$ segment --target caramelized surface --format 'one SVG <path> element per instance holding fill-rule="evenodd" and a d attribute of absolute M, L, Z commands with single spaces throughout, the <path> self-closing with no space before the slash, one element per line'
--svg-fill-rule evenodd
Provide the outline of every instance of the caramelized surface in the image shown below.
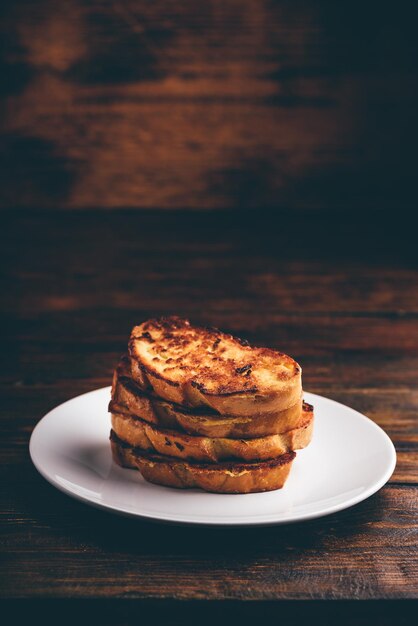
<path fill-rule="evenodd" d="M 287 355 L 267 348 L 251 347 L 247 342 L 213 328 L 193 327 L 188 320 L 175 317 L 167 317 L 148 321 L 133 329 L 129 345 L 130 355 L 139 361 L 146 370 L 174 385 L 183 385 L 189 383 L 203 393 L 209 395 L 249 394 L 249 395 L 278 392 L 285 385 L 300 375 L 300 366 Z"/>

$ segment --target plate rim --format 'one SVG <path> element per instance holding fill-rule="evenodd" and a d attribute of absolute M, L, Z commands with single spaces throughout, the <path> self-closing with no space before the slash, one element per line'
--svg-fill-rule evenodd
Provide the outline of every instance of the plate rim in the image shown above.
<path fill-rule="evenodd" d="M 88 391 L 73 397 L 54 407 L 39 420 L 32 431 L 29 443 L 29 452 L 32 463 L 40 475 L 50 484 L 61 492 L 70 497 L 89 506 L 125 517 L 138 518 L 145 521 L 177 525 L 219 527 L 277 526 L 303 522 L 327 516 L 352 507 L 369 498 L 382 488 L 388 481 L 394 472 L 397 461 L 396 449 L 388 434 L 377 424 L 365 415 L 347 405 L 326 396 L 305 391 L 307 401 L 314 404 L 315 398 L 319 398 L 351 412 L 359 418 L 368 422 L 382 436 L 390 451 L 391 458 L 386 470 L 379 479 L 359 493 L 344 501 L 331 506 L 326 506 L 315 511 L 297 515 L 293 514 L 280 519 L 272 519 L 276 514 L 268 514 L 268 519 L 256 518 L 252 520 L 247 518 L 215 519 L 190 519 L 189 515 L 181 516 L 160 514 L 156 515 L 145 512 L 136 512 L 106 503 L 100 502 L 72 490 L 56 480 L 43 468 L 34 451 L 37 433 L 42 428 L 41 424 L 54 413 L 68 404 L 83 397 L 107 391 L 110 393 L 111 386 L 107 386 Z"/>

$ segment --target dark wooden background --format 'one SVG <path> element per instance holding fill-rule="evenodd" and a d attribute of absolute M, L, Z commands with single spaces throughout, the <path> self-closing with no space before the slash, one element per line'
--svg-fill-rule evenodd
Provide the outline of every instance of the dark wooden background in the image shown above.
<path fill-rule="evenodd" d="M 2 543 L 0 570 L 0 617 L 13 610 L 11 623 L 128 624 L 288 623 L 411 625 L 410 602 L 418 597 L 418 248 L 411 216 L 417 207 L 418 53 L 414 2 L 297 0 L 61 1 L 2 1 L 0 84 L 2 99 L 0 150 L 1 263 L 0 456 Z M 108 515 L 71 500 L 49 486 L 31 466 L 27 447 L 34 425 L 50 409 L 75 395 L 106 385 L 133 325 L 150 316 L 177 313 L 288 352 L 303 364 L 305 389 L 339 400 L 367 414 L 387 431 L 397 448 L 398 464 L 391 481 L 376 495 L 355 507 L 323 519 L 287 527 L 260 529 L 204 529 L 157 525 Z"/>
<path fill-rule="evenodd" d="M 416 208 L 417 85 L 418 46 L 413 1 L 359 0 L 343 3 L 330 0 L 160 0 L 152 1 L 52 0 L 2 0 L 2 30 L 1 87 L 5 104 L 1 120 L 1 207 L 77 208 L 146 207 L 194 209 L 260 207 L 355 209 Z"/>

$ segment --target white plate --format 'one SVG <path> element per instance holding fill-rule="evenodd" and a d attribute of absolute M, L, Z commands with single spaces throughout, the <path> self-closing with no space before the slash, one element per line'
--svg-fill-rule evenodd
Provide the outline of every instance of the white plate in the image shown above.
<path fill-rule="evenodd" d="M 305 400 L 315 406 L 315 423 L 313 440 L 307 449 L 298 452 L 284 489 L 266 493 L 239 495 L 210 494 L 197 490 L 178 490 L 147 483 L 136 470 L 121 469 L 112 462 L 109 443 L 110 418 L 106 410 L 111 388 L 103 388 L 77 397 L 62 404 L 47 414 L 34 429 L 30 442 L 30 454 L 35 467 L 50 483 L 68 495 L 92 505 L 123 514 L 168 522 L 219 525 L 262 525 L 288 523 L 324 516 L 354 505 L 372 495 L 388 481 L 396 465 L 396 454 L 392 442 L 382 429 L 362 414 L 332 400 L 305 392 Z"/>

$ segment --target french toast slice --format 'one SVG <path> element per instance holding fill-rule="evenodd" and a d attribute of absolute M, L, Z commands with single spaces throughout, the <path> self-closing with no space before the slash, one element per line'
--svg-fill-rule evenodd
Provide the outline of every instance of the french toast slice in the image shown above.
<path fill-rule="evenodd" d="M 273 459 L 254 463 L 226 462 L 216 465 L 190 462 L 157 454 L 150 454 L 140 449 L 131 447 L 123 443 L 112 430 L 110 437 L 113 459 L 120 466 L 139 470 L 145 480 L 152 483 L 172 487 L 185 489 L 190 488 L 200 488 L 206 491 L 218 493 L 240 494 L 269 491 L 279 489 L 283 487 L 289 474 L 296 452 L 289 452 Z"/>
<path fill-rule="evenodd" d="M 113 430 L 119 439 L 131 446 L 146 451 L 197 462 L 212 463 L 233 459 L 244 461 L 265 460 L 277 457 L 289 451 L 301 449 L 307 446 L 311 440 L 313 428 L 313 406 L 304 403 L 304 408 L 297 428 L 283 433 L 260 438 L 248 439 L 214 438 L 188 435 L 171 430 L 159 428 L 144 421 L 126 414 L 112 413 L 111 420 Z"/>
<path fill-rule="evenodd" d="M 192 408 L 203 406 L 211 407 L 221 415 L 252 416 L 286 410 L 300 400 L 302 391 L 300 366 L 290 357 L 282 353 L 266 348 L 251 347 L 247 342 L 215 329 L 192 326 L 188 320 L 177 317 L 168 317 L 148 320 L 132 330 L 129 345 L 133 378 L 143 390 L 150 390 L 163 399 Z"/>
<path fill-rule="evenodd" d="M 159 427 L 176 430 L 190 434 L 214 438 L 220 437 L 249 439 L 268 436 L 291 430 L 298 427 L 301 418 L 302 408 L 302 397 L 294 405 L 282 411 L 252 416 L 222 416 L 207 407 L 198 407 L 193 410 L 160 399 L 151 392 L 144 392 L 130 377 L 130 364 L 128 356 L 122 358 L 114 373 L 112 388 L 112 398 L 109 408 L 109 412 L 128 414 L 138 417 Z"/>

